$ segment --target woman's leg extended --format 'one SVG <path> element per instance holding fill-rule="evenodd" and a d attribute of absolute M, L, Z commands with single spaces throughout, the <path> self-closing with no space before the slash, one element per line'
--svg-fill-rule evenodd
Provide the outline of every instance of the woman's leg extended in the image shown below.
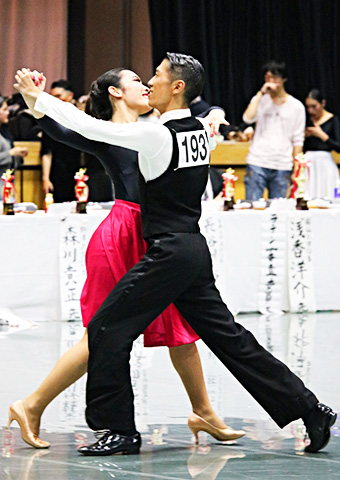
<path fill-rule="evenodd" d="M 187 392 L 194 412 L 208 422 L 218 428 L 227 428 L 223 421 L 219 418 L 212 408 L 208 395 L 204 379 L 201 362 L 198 350 L 195 343 L 193 343 L 175 347 L 169 348 L 169 351 L 172 362 L 182 381 Z"/>
<path fill-rule="evenodd" d="M 86 329 L 83 338 L 66 352 L 58 361 L 52 370 L 37 389 L 30 395 L 23 400 L 25 411 L 32 431 L 37 435 L 39 434 L 40 420 L 41 416 L 45 409 L 52 400 L 86 373 L 89 352 L 88 351 L 88 338 Z"/>

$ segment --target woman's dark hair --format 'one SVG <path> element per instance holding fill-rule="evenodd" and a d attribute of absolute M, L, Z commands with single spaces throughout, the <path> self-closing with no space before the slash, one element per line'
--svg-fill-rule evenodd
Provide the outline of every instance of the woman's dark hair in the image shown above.
<path fill-rule="evenodd" d="M 203 67 L 200 62 L 191 56 L 183 54 L 173 53 L 167 52 L 166 57 L 169 60 L 170 64 L 169 68 L 172 81 L 179 79 L 185 81 L 185 90 L 183 96 L 184 100 L 188 106 L 191 102 L 191 101 L 201 94 L 204 86 L 205 76 L 205 72 Z"/>
<path fill-rule="evenodd" d="M 322 103 L 323 100 L 325 100 L 325 98 L 321 92 L 320 90 L 315 88 L 316 89 L 312 89 L 308 94 L 306 98 L 311 98 L 319 102 L 320 103 Z"/>
<path fill-rule="evenodd" d="M 112 86 L 120 88 L 120 82 L 121 72 L 127 69 L 124 68 L 117 68 L 109 70 L 100 76 L 92 83 L 90 93 L 90 108 L 93 116 L 99 119 L 107 120 L 111 120 L 113 114 L 113 110 L 108 90 L 109 87 Z"/>
<path fill-rule="evenodd" d="M 11 146 L 13 146 L 13 140 L 10 132 L 8 128 L 8 124 L 4 123 L 6 124 L 0 124 L 0 129 L 1 135 L 7 139 L 11 142 Z M 7 103 L 8 99 L 7 97 L 2 97 L 0 94 L 0 108 L 2 107 L 4 103 Z"/>
<path fill-rule="evenodd" d="M 278 76 L 282 78 L 282 79 L 286 79 L 287 77 L 286 65 L 284 62 L 280 62 L 273 60 L 271 60 L 262 67 L 263 72 L 264 76 L 268 71 L 272 73 L 274 76 Z"/>

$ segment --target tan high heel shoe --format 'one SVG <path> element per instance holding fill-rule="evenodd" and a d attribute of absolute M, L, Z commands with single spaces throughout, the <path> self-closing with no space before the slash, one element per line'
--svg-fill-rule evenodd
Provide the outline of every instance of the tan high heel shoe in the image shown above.
<path fill-rule="evenodd" d="M 244 436 L 246 432 L 242 430 L 235 430 L 229 427 L 224 429 L 215 427 L 211 424 L 198 415 L 192 412 L 188 420 L 188 425 L 191 430 L 195 436 L 197 445 L 199 443 L 198 434 L 199 431 L 203 431 L 207 433 L 213 437 L 217 440 L 222 441 L 226 441 L 235 440 L 240 438 Z"/>
<path fill-rule="evenodd" d="M 46 448 L 50 447 L 50 443 L 42 440 L 35 434 L 34 434 L 30 428 L 22 400 L 18 400 L 11 405 L 9 409 L 9 420 L 6 428 L 9 429 L 11 423 L 15 420 L 19 425 L 21 432 L 21 436 L 24 441 L 28 444 L 35 448 L 40 449 Z"/>

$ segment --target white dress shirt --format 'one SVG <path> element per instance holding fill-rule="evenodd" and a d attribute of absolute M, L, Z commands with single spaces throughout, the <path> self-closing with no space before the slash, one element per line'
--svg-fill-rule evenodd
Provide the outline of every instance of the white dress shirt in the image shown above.
<path fill-rule="evenodd" d="M 185 118 L 191 116 L 190 109 L 177 109 L 164 113 L 160 118 L 160 123 L 136 122 L 121 124 L 97 119 L 81 111 L 69 102 L 64 102 L 42 91 L 35 104 L 35 110 L 45 114 L 64 126 L 91 140 L 99 141 L 137 151 L 139 155 L 139 169 L 145 180 L 150 181 L 157 178 L 165 172 L 170 163 L 173 149 L 172 136 L 168 128 L 161 124 L 171 120 Z M 204 119 L 199 118 L 207 132 L 209 140 L 211 139 L 209 126 Z M 214 143 L 209 141 L 209 147 L 213 149 Z"/>

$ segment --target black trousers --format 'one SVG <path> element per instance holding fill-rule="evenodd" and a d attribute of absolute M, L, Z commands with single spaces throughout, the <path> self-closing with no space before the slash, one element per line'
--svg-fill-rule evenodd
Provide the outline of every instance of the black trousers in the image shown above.
<path fill-rule="evenodd" d="M 260 346 L 252 334 L 237 323 L 223 302 L 216 287 L 212 272 L 211 256 L 204 237 L 198 233 L 171 233 L 151 239 L 146 253 L 142 260 L 125 275 L 109 295 L 89 324 L 88 329 L 90 354 L 88 368 L 86 421 L 93 430 L 106 429 L 122 431 L 135 429 L 134 418 L 133 395 L 130 377 L 129 359 L 133 341 L 172 301 L 187 321 L 206 344 L 246 389 L 262 406 L 281 428 L 292 421 L 304 416 L 318 401 L 314 394 L 304 386 L 303 382 L 281 362 Z"/>

